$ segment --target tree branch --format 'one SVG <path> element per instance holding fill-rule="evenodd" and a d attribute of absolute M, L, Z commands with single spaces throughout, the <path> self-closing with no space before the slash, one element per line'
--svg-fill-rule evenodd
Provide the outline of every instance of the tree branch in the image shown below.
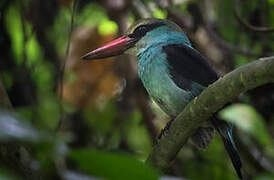
<path fill-rule="evenodd" d="M 274 56 L 266 58 L 265 57 L 236 69 L 218 80 L 207 88 L 197 97 L 192 100 L 178 116 L 171 125 L 167 133 L 160 139 L 159 143 L 155 145 L 150 155 L 147 160 L 147 162 L 162 170 L 167 169 L 172 160 L 174 160 L 177 154 L 187 141 L 187 140 L 203 121 L 208 119 L 217 111 L 241 93 L 267 83 L 274 82 Z"/>
<path fill-rule="evenodd" d="M 70 26 L 68 37 L 68 40 L 66 50 L 65 58 L 63 62 L 60 67 L 59 74 L 57 85 L 58 87 L 59 85 L 58 94 L 60 101 L 60 105 L 59 103 L 60 108 L 60 112 L 61 116 L 57 126 L 55 130 L 56 132 L 60 130 L 63 124 L 65 114 L 64 113 L 64 108 L 62 104 L 63 92 L 64 72 L 65 74 L 66 64 L 67 60 L 70 55 L 71 45 L 71 38 L 74 27 L 74 18 L 75 18 L 78 5 L 78 0 L 73 0 L 72 11 L 71 13 Z"/>

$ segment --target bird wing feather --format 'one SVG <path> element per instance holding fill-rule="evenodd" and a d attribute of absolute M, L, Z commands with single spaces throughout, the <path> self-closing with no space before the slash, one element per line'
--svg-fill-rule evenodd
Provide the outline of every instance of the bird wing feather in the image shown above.
<path fill-rule="evenodd" d="M 163 47 L 163 51 L 166 55 L 167 60 L 170 68 L 170 74 L 172 79 L 176 85 L 185 90 L 190 90 L 193 83 L 197 83 L 202 86 L 206 87 L 218 79 L 217 75 L 209 65 L 205 59 L 199 52 L 192 48 L 188 46 L 180 44 L 174 44 L 168 45 Z"/>
<path fill-rule="evenodd" d="M 191 91 L 193 95 L 197 95 L 201 92 L 197 91 L 197 86 L 201 85 L 204 88 L 218 79 L 217 75 L 209 65 L 204 58 L 199 52 L 192 48 L 185 45 L 177 44 L 163 46 L 163 50 L 166 54 L 167 61 L 170 67 L 170 74 L 172 79 L 176 85 L 185 90 Z M 242 179 L 241 169 L 242 165 L 241 160 L 236 147 L 232 138 L 232 128 L 230 124 L 222 120 L 217 119 L 214 115 L 211 120 L 212 124 L 219 133 L 221 137 L 227 152 L 237 173 L 239 178 Z"/>

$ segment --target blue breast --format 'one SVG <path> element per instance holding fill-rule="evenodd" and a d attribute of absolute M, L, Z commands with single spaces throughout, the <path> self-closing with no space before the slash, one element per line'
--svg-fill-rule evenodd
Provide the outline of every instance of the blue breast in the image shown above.
<path fill-rule="evenodd" d="M 172 44 L 183 44 L 187 46 L 192 47 L 186 35 L 182 32 L 177 32 L 171 31 L 165 27 L 160 27 L 153 31 L 148 33 L 142 40 L 140 45 L 141 47 L 137 55 L 138 57 L 138 74 L 142 81 L 144 86 L 152 99 L 159 105 L 161 109 L 167 113 L 168 115 L 173 117 L 177 116 L 190 101 L 201 92 L 202 88 L 192 89 L 191 91 L 184 89 L 182 89 L 175 84 L 171 77 L 170 68 L 167 59 L 166 55 L 163 51 L 163 47 Z"/>
<path fill-rule="evenodd" d="M 138 68 L 138 73 L 146 89 L 150 96 L 160 107 L 164 111 L 170 116 L 174 117 L 180 113 L 190 100 L 195 96 L 189 91 L 184 90 L 178 87 L 173 81 L 170 76 L 168 65 L 166 59 L 165 61 L 166 55 L 162 52 L 162 48 L 161 44 L 156 46 L 151 46 L 144 51 L 139 57 Z"/>

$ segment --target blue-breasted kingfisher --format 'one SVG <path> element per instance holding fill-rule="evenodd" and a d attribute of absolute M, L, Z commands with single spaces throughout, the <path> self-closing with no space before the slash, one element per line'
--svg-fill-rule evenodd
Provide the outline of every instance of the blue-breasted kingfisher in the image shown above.
<path fill-rule="evenodd" d="M 137 56 L 138 62 L 138 74 L 145 88 L 152 99 L 158 104 L 160 108 L 172 118 L 175 118 L 194 97 L 198 96 L 206 87 L 218 79 L 217 75 L 204 58 L 198 51 L 193 48 L 188 38 L 179 26 L 171 21 L 153 18 L 139 20 L 129 28 L 125 35 L 105 45 L 86 54 L 81 58 L 86 60 L 99 59 L 119 55 L 125 53 L 131 54 Z M 211 140 L 215 130 L 220 134 L 221 138 L 239 178 L 242 179 L 241 169 L 242 165 L 239 154 L 234 143 L 232 136 L 232 128 L 231 124 L 219 119 L 214 115 L 212 118 L 198 128 L 191 138 L 192 142 L 197 146 L 201 148 L 207 147 Z"/>

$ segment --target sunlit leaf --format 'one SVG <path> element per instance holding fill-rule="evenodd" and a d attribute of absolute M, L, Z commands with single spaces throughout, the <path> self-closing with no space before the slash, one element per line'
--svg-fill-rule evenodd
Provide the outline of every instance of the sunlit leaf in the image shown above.
<path fill-rule="evenodd" d="M 39 44 L 35 36 L 33 35 L 31 35 L 26 43 L 26 51 L 27 61 L 28 59 L 27 64 L 29 65 L 39 62 L 41 62 L 42 58 L 42 52 Z"/>
<path fill-rule="evenodd" d="M 229 107 L 228 107 L 221 111 L 220 114 L 221 118 L 222 118 L 230 122 L 231 122 L 244 131 L 252 135 L 263 145 L 270 145 L 271 143 L 270 137 L 267 131 L 263 118 L 260 114 L 258 114 L 254 108 L 249 105 L 243 104 L 236 104 Z"/>
<path fill-rule="evenodd" d="M 157 173 L 154 169 L 143 163 L 138 161 L 135 159 L 127 155 L 117 154 L 105 152 L 102 152 L 90 149 L 79 149 L 77 150 L 72 150 L 69 157 L 75 161 L 80 168 L 82 170 L 86 173 L 89 173 L 94 176 L 102 177 L 106 179 L 113 180 L 141 180 L 139 179 L 146 180 L 154 180 L 158 179 Z"/>
<path fill-rule="evenodd" d="M 20 9 L 19 7 L 15 5 L 16 6 L 10 6 L 9 10 L 7 11 L 6 18 L 6 25 L 7 31 L 9 34 L 12 43 L 11 43 L 13 54 L 17 64 L 21 64 L 23 62 L 23 58 L 27 58 L 26 61 L 27 65 L 30 65 L 37 61 L 41 60 L 41 55 L 42 55 L 40 46 L 36 38 L 32 32 L 32 28 L 30 23 L 24 19 L 23 19 L 21 14 L 20 13 Z M 26 57 L 24 57 L 23 53 L 25 53 Z"/>
<path fill-rule="evenodd" d="M 105 35 L 117 33 L 118 32 L 118 28 L 117 24 L 113 21 L 107 20 L 105 20 L 101 22 L 98 27 L 98 30 L 101 35 Z"/>
<path fill-rule="evenodd" d="M 6 24 L 7 32 L 8 32 L 11 39 L 11 44 L 13 53 L 18 64 L 22 63 L 23 51 L 23 37 L 22 24 L 20 12 L 19 8 L 16 6 L 10 6 L 6 14 Z"/>
<path fill-rule="evenodd" d="M 165 19 L 167 16 L 167 12 L 161 9 L 158 9 L 158 8 L 153 11 L 153 16 L 156 18 Z"/>

